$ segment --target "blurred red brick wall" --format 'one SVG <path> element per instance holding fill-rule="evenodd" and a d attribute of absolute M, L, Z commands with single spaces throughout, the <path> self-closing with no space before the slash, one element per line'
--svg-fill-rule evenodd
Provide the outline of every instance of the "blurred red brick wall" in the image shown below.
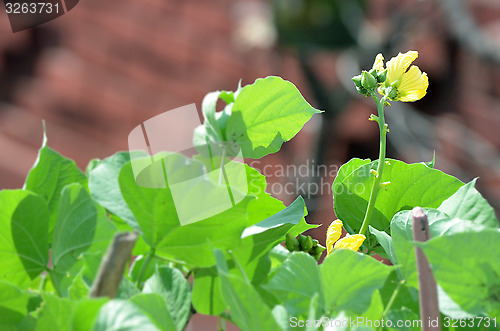
<path fill-rule="evenodd" d="M 233 44 L 234 34 L 238 22 L 234 13 L 236 2 L 229 0 L 206 1 L 126 0 L 86 0 L 79 3 L 77 7 L 65 15 L 40 27 L 15 34 L 9 33 L 6 14 L 1 16 L 0 27 L 4 28 L 0 41 L 0 69 L 4 77 L 15 75 L 13 79 L 3 81 L 9 91 L 8 102 L 0 105 L 0 149 L 4 153 L 0 160 L 0 188 L 20 187 L 36 156 L 36 151 L 41 144 L 42 130 L 41 118 L 46 120 L 49 146 L 74 159 L 82 169 L 92 157 L 103 158 L 118 150 L 127 148 L 127 134 L 137 125 L 153 116 L 174 108 L 195 102 L 199 106 L 205 93 L 219 89 L 235 90 L 240 79 L 246 84 L 253 82 L 256 78 L 274 74 L 282 76 L 304 89 L 300 73 L 293 57 L 284 55 L 278 56 L 273 49 L 239 50 Z M 32 66 L 31 72 L 22 72 L 21 66 Z M 36 50 L 26 50 L 33 45 L 39 45 Z M 33 57 L 24 59 L 29 52 Z"/>

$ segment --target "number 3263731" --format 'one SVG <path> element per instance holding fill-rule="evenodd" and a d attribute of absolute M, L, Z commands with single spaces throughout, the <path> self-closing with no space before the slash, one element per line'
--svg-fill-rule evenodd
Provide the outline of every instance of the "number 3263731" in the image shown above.
<path fill-rule="evenodd" d="M 54 4 L 50 3 L 38 2 L 27 2 L 23 3 L 15 2 L 8 2 L 4 5 L 6 5 L 6 14 L 41 14 L 43 13 L 48 14 L 55 13 L 59 13 L 60 8 L 58 3 Z"/>

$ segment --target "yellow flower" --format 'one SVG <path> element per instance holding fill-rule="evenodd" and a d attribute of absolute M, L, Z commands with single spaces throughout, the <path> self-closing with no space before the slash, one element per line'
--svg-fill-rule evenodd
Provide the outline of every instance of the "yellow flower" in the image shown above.
<path fill-rule="evenodd" d="M 409 51 L 404 54 L 400 53 L 387 62 L 387 75 L 384 86 L 379 91 L 380 93 L 388 95 L 391 100 L 397 100 L 405 102 L 411 102 L 421 99 L 426 93 L 428 86 L 428 78 L 426 73 L 422 73 L 418 67 L 414 65 L 407 71 L 410 65 L 418 56 L 418 51 Z M 376 59 L 375 63 L 379 65 L 381 64 Z"/>
<path fill-rule="evenodd" d="M 333 221 L 329 227 L 328 226 L 326 243 L 327 249 L 327 255 L 329 255 L 333 249 L 333 247 L 335 243 L 340 237 L 342 233 L 342 230 L 343 224 L 341 220 L 337 219 L 338 220 Z"/>
<path fill-rule="evenodd" d="M 337 219 L 330 224 L 327 231 L 327 238 L 326 242 L 327 246 L 327 256 L 334 250 L 339 249 L 350 249 L 354 251 L 357 251 L 366 238 L 363 234 L 348 235 L 343 238 L 339 240 L 342 233 L 343 224 L 341 220 Z"/>
<path fill-rule="evenodd" d="M 366 238 L 364 235 L 360 234 L 356 234 L 352 235 L 348 235 L 341 239 L 336 242 L 333 249 L 335 250 L 338 249 L 349 249 L 355 251 L 357 251 L 363 243 Z"/>

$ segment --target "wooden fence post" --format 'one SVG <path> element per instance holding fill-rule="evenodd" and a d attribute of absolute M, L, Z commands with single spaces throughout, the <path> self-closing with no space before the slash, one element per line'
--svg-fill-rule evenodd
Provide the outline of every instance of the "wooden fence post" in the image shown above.
<path fill-rule="evenodd" d="M 137 232 L 124 232 L 116 235 L 101 262 L 97 276 L 92 285 L 89 295 L 89 297 L 99 297 L 106 296 L 113 299 L 116 295 L 124 273 L 127 262 L 130 259 L 133 248 L 138 237 Z"/>
<path fill-rule="evenodd" d="M 423 252 L 419 247 L 415 247 L 419 287 L 420 312 L 422 323 L 422 330 L 441 330 L 440 312 L 439 310 L 437 292 L 437 286 L 427 259 Z M 413 239 L 417 242 L 423 242 L 430 239 L 430 231 L 427 217 L 421 207 L 415 207 L 412 211 L 412 221 Z"/>

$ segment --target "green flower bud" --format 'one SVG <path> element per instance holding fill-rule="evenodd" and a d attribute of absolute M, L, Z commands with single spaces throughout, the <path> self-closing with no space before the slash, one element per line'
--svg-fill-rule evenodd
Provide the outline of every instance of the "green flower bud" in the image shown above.
<path fill-rule="evenodd" d="M 357 91 L 361 94 L 365 96 L 370 96 L 370 92 L 362 87 L 361 85 L 360 87 L 356 87 Z"/>
<path fill-rule="evenodd" d="M 299 242 L 297 238 L 293 236 L 289 233 L 286 234 L 286 239 L 285 244 L 286 248 L 291 252 L 295 251 L 299 249 Z"/>
<path fill-rule="evenodd" d="M 357 76 L 352 77 L 352 79 L 356 87 L 359 88 L 362 86 L 361 83 L 362 77 L 361 75 L 357 75 Z"/>
<path fill-rule="evenodd" d="M 362 75 L 361 83 L 364 88 L 369 91 L 373 89 L 377 84 L 377 80 L 373 75 L 366 71 L 364 71 L 363 70 Z"/>
<path fill-rule="evenodd" d="M 319 253 L 322 253 L 326 248 L 321 245 L 319 245 L 317 246 L 312 248 L 310 252 L 313 255 L 315 255 Z"/>
<path fill-rule="evenodd" d="M 385 69 L 385 70 L 379 73 L 378 74 L 377 79 L 378 83 L 382 83 L 385 82 L 385 81 L 387 77 L 387 69 Z"/>
<path fill-rule="evenodd" d="M 314 239 L 312 239 L 313 244 L 313 248 L 318 246 L 319 242 L 318 240 Z"/>
<path fill-rule="evenodd" d="M 309 236 L 307 236 L 299 235 L 300 250 L 306 252 L 308 252 L 313 246 L 312 238 Z"/>

